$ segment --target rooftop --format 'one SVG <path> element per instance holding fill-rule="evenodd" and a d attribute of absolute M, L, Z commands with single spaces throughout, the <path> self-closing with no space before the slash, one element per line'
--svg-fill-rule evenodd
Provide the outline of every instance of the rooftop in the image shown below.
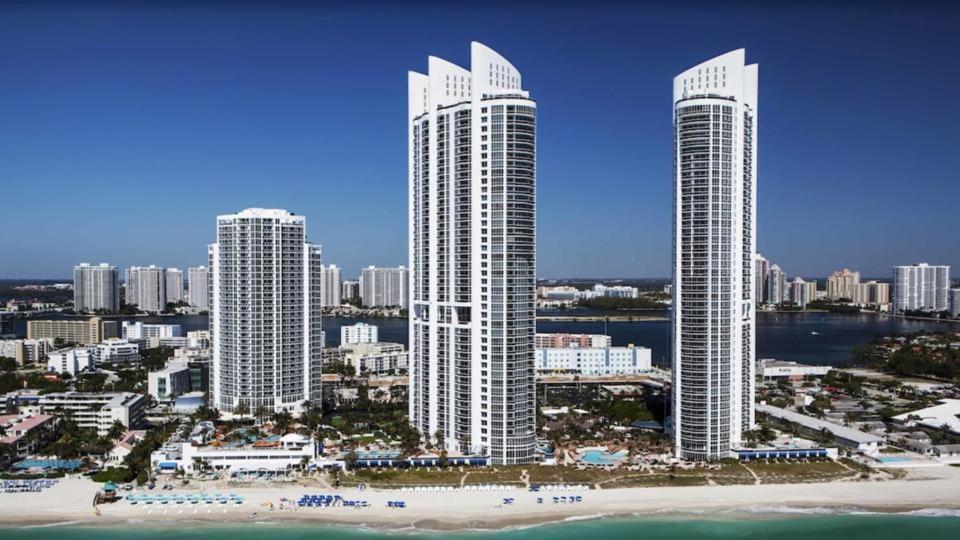
<path fill-rule="evenodd" d="M 882 437 L 867 433 L 844 426 L 785 409 L 764 404 L 757 404 L 756 410 L 763 413 L 816 430 L 821 430 L 825 429 L 829 431 L 835 436 L 861 444 L 880 443 L 883 441 Z"/>
<path fill-rule="evenodd" d="M 960 433 L 960 418 L 956 415 L 960 415 L 960 399 L 945 399 L 940 401 L 939 405 L 895 416 L 894 420 L 904 422 L 909 421 L 909 417 L 920 417 L 917 421 L 920 424 L 927 427 L 938 429 L 946 424 L 953 433 Z"/>

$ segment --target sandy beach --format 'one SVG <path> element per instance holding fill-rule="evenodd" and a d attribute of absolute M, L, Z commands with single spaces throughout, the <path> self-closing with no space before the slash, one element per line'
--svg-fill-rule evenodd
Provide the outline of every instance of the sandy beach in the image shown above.
<path fill-rule="evenodd" d="M 960 511 L 960 468 L 941 467 L 913 470 L 903 479 L 883 481 L 844 481 L 814 484 L 780 484 L 609 489 L 569 492 L 583 497 L 580 503 L 553 503 L 552 498 L 565 493 L 532 491 L 413 493 L 388 490 L 328 489 L 298 486 L 270 487 L 235 487 L 205 490 L 237 493 L 247 499 L 242 505 L 131 505 L 124 501 L 100 505 L 97 516 L 91 502 L 100 485 L 84 479 L 65 479 L 43 493 L 0 494 L 0 525 L 18 525 L 64 523 L 104 524 L 161 524 L 182 521 L 239 523 L 268 521 L 317 522 L 386 528 L 459 529 L 489 529 L 609 515 L 677 514 L 718 515 L 740 514 L 760 516 L 798 509 L 833 509 L 839 512 L 860 510 L 886 512 L 946 509 Z M 281 498 L 295 500 L 304 494 L 337 494 L 347 499 L 368 501 L 370 507 L 359 509 L 336 507 L 267 510 L 262 503 L 271 503 L 279 509 Z M 388 508 L 386 501 L 405 500 L 405 509 Z M 201 493 L 197 490 L 174 490 L 161 493 Z M 503 505 L 503 497 L 514 497 L 514 505 Z"/>

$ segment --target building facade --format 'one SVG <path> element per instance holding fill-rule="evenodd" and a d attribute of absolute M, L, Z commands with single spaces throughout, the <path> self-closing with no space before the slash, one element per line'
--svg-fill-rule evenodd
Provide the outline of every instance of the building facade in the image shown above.
<path fill-rule="evenodd" d="M 786 275 L 778 264 L 773 264 L 768 269 L 765 281 L 766 282 L 765 289 L 766 296 L 765 303 L 775 305 L 781 303 L 789 298 L 789 291 L 787 287 Z"/>
<path fill-rule="evenodd" d="M 835 300 L 845 299 L 849 301 L 855 301 L 859 295 L 860 273 L 856 271 L 852 271 L 848 269 L 844 269 L 840 271 L 835 271 L 826 279 L 826 299 Z"/>
<path fill-rule="evenodd" d="M 913 265 L 894 267 L 893 290 L 893 313 L 902 313 L 909 310 L 917 310 L 937 312 L 949 309 L 948 298 L 948 293 L 951 283 L 949 266 L 938 266 L 925 263 L 920 263 Z"/>
<path fill-rule="evenodd" d="M 758 110 L 757 105 L 758 66 L 745 64 L 745 50 L 729 52 L 683 72 L 674 79 L 675 190 L 674 205 L 674 259 L 672 329 L 673 339 L 673 431 L 677 457 L 699 460 L 711 460 L 726 457 L 741 444 L 742 434 L 754 425 L 755 317 L 756 171 Z"/>
<path fill-rule="evenodd" d="M 755 275 L 754 296 L 757 300 L 758 303 L 765 303 L 767 298 L 766 293 L 766 283 L 770 265 L 769 261 L 760 254 L 756 253 L 754 258 L 755 262 Z"/>
<path fill-rule="evenodd" d="M 82 263 L 74 268 L 74 308 L 80 312 L 92 312 L 100 310 L 112 312 L 118 311 L 120 306 L 119 298 L 119 276 L 117 267 L 104 262 L 94 267 L 87 263 Z"/>
<path fill-rule="evenodd" d="M 178 303 L 184 301 L 184 276 L 182 270 L 175 268 L 166 268 L 164 273 L 165 279 L 165 294 L 167 303 Z"/>
<path fill-rule="evenodd" d="M 16 361 L 17 365 L 21 367 L 39 362 L 46 358 L 47 353 L 54 349 L 54 340 L 47 338 L 45 339 L 22 339 L 0 340 L 0 357 L 10 358 Z"/>
<path fill-rule="evenodd" d="M 866 282 L 860 283 L 857 290 L 858 295 L 854 297 L 854 302 L 861 305 L 871 305 L 880 307 L 889 306 L 891 301 L 890 284 L 888 283 L 872 280 Z"/>
<path fill-rule="evenodd" d="M 59 415 L 68 413 L 73 421 L 82 429 L 95 429 L 100 436 L 106 435 L 116 421 L 128 428 L 135 428 L 143 426 L 146 401 L 143 395 L 129 392 L 104 393 L 78 392 L 41 394 L 39 405 L 41 413 Z"/>
<path fill-rule="evenodd" d="M 535 427 L 535 240 L 536 104 L 522 87 L 520 73 L 507 59 L 476 41 L 471 46 L 471 66 L 468 70 L 436 57 L 429 57 L 428 74 L 409 73 L 409 263 L 411 267 L 409 325 L 410 366 L 409 415 L 412 424 L 428 439 L 440 435 L 447 449 L 488 456 L 494 464 L 526 463 L 533 460 Z"/>
<path fill-rule="evenodd" d="M 343 280 L 341 284 L 341 302 L 345 303 L 360 297 L 359 288 L 359 281 Z"/>
<path fill-rule="evenodd" d="M 53 373 L 62 374 L 66 373 L 73 377 L 82 372 L 95 369 L 97 355 L 98 351 L 96 347 L 92 346 L 85 346 L 57 350 L 49 353 L 47 360 L 47 371 Z"/>
<path fill-rule="evenodd" d="M 335 265 L 324 265 L 321 270 L 322 274 L 322 297 L 324 306 L 339 306 L 342 302 L 342 273 L 340 268 Z"/>
<path fill-rule="evenodd" d="M 31 320 L 27 322 L 28 339 L 60 339 L 68 343 L 75 343 L 85 345 L 95 344 L 109 338 L 118 337 L 117 321 L 105 321 L 98 317 L 92 317 L 87 320 Z"/>
<path fill-rule="evenodd" d="M 558 374 L 571 374 L 592 376 L 631 375 L 649 372 L 652 368 L 650 348 L 629 346 L 631 347 L 584 347 L 536 348 L 536 372 L 541 375 Z"/>
<path fill-rule="evenodd" d="M 379 341 L 378 336 L 378 327 L 375 325 L 371 325 L 363 322 L 359 322 L 353 325 L 345 325 L 340 327 L 340 342 L 341 346 L 350 344 L 369 343 L 375 343 Z"/>
<path fill-rule="evenodd" d="M 304 217 L 292 214 L 284 210 L 251 208 L 236 214 L 217 216 L 217 241 L 209 249 L 212 288 L 210 326 L 212 342 L 211 383 L 211 406 L 232 413 L 242 402 L 252 411 L 261 405 L 272 411 L 290 410 L 297 413 L 306 400 L 320 400 L 321 325 L 322 302 L 321 297 L 320 247 L 307 242 Z"/>
<path fill-rule="evenodd" d="M 381 268 L 370 266 L 361 271 L 359 283 L 360 295 L 363 307 L 400 307 L 406 309 L 408 304 L 408 288 L 409 278 L 407 269 L 402 266 L 395 268 Z"/>
<path fill-rule="evenodd" d="M 586 348 L 612 347 L 612 337 L 602 334 L 579 334 L 557 333 L 537 333 L 535 336 L 535 346 L 537 349 L 546 348 L 564 348 L 573 346 Z"/>
<path fill-rule="evenodd" d="M 815 281 L 806 281 L 797 276 L 790 284 L 790 301 L 802 309 L 806 308 L 807 304 L 816 299 L 817 295 L 817 285 Z"/>
<path fill-rule="evenodd" d="M 187 362 L 169 362 L 163 369 L 153 372 L 148 373 L 148 393 L 158 400 L 168 400 L 192 391 L 192 386 L 191 369 Z"/>
<path fill-rule="evenodd" d="M 208 268 L 204 266 L 188 268 L 188 303 L 192 306 L 204 311 L 209 311 L 209 291 L 210 287 L 209 280 L 209 272 Z"/>
<path fill-rule="evenodd" d="M 153 265 L 146 267 L 131 267 L 126 270 L 125 282 L 126 292 L 126 304 L 137 306 L 139 310 L 151 313 L 159 313 L 165 310 L 167 303 L 167 285 L 165 269 Z"/>

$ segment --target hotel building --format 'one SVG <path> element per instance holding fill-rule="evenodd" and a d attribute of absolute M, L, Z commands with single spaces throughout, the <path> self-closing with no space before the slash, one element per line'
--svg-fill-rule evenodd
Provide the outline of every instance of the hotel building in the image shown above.
<path fill-rule="evenodd" d="M 426 439 L 441 436 L 446 449 L 489 456 L 493 464 L 527 463 L 533 460 L 535 428 L 535 230 L 536 104 L 522 86 L 520 73 L 508 60 L 476 41 L 471 46 L 470 70 L 433 56 L 428 59 L 428 74 L 409 73 L 409 161 L 410 365 L 409 418 Z"/>
<path fill-rule="evenodd" d="M 139 310 L 151 313 L 160 313 L 166 308 L 167 300 L 167 286 L 165 269 L 152 265 L 148 267 L 133 267 L 127 268 L 125 276 L 126 304 L 137 306 Z"/>
<path fill-rule="evenodd" d="M 305 400 L 320 401 L 321 329 L 321 248 L 306 241 L 305 218 L 283 210 L 250 208 L 236 214 L 217 216 L 217 242 L 209 247 L 209 265 L 212 282 L 210 326 L 213 352 L 211 366 L 211 406 L 232 413 L 241 402 L 253 410 L 262 405 L 272 411 L 288 410 L 298 413 Z"/>
<path fill-rule="evenodd" d="M 674 252 L 672 331 L 673 349 L 673 432 L 676 456 L 688 459 L 713 460 L 732 455 L 731 450 L 740 446 L 742 434 L 754 425 L 756 217 L 757 95 L 758 65 L 745 65 L 745 51 L 740 48 L 682 72 L 674 80 Z"/>
<path fill-rule="evenodd" d="M 97 317 L 92 317 L 87 320 L 31 320 L 27 322 L 28 339 L 60 339 L 68 343 L 76 343 L 84 345 L 96 344 L 106 339 L 118 336 L 118 326 L 116 321 L 105 321 Z"/>
<path fill-rule="evenodd" d="M 119 280 L 117 267 L 102 262 L 97 266 L 92 266 L 87 263 L 82 263 L 74 268 L 74 307 L 77 312 L 104 310 L 111 312 L 119 311 Z"/>

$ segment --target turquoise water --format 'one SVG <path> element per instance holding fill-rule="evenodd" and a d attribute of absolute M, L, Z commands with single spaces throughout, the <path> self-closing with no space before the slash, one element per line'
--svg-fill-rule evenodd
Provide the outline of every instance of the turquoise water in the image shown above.
<path fill-rule="evenodd" d="M 627 451 L 621 451 L 613 453 L 597 450 L 592 450 L 584 453 L 580 460 L 585 463 L 597 465 L 604 465 L 615 464 L 621 461 L 627 457 L 628 453 Z"/>
<path fill-rule="evenodd" d="M 880 461 L 884 463 L 892 463 L 907 462 L 912 461 L 910 457 L 888 456 L 883 456 L 876 458 Z"/>
<path fill-rule="evenodd" d="M 608 519 L 570 522 L 497 532 L 446 533 L 442 532 L 378 532 L 355 528 L 337 528 L 328 526 L 255 524 L 243 526 L 193 526 L 185 524 L 177 528 L 83 527 L 0 528 L 0 536 L 5 540 L 151 540 L 257 540 L 267 537 L 271 540 L 303 540 L 312 539 L 335 540 L 380 539 L 411 537 L 430 539 L 511 540 L 580 540 L 587 538 L 677 540 L 718 539 L 763 539 L 870 540 L 953 539 L 960 538 L 960 517 L 940 517 L 861 515 L 832 515 L 782 518 L 708 520 L 677 518 Z"/>

